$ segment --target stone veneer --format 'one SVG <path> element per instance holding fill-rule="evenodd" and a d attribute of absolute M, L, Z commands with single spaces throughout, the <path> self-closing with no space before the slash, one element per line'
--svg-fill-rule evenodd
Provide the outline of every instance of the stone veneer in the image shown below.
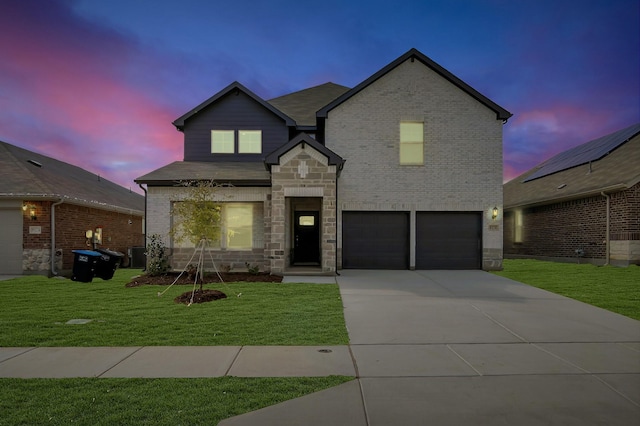
<path fill-rule="evenodd" d="M 271 167 L 272 181 L 272 192 L 271 205 L 272 225 L 271 240 L 266 246 L 272 273 L 282 273 L 290 264 L 289 254 L 292 244 L 291 228 L 289 219 L 293 214 L 292 208 L 295 204 L 290 201 L 294 199 L 306 199 L 315 200 L 319 203 L 320 219 L 320 240 L 321 266 L 322 272 L 328 273 L 336 271 L 336 185 L 337 173 L 336 166 L 328 164 L 328 158 L 307 144 L 301 143 L 283 155 L 280 159 L 280 164 Z"/>

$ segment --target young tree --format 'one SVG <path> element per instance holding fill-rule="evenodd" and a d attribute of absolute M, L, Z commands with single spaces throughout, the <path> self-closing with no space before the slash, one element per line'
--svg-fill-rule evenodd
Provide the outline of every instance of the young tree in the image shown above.
<path fill-rule="evenodd" d="M 214 199 L 215 191 L 221 186 L 211 180 L 203 181 L 181 181 L 181 185 L 187 188 L 187 196 L 182 200 L 173 204 L 173 225 L 170 230 L 170 235 L 177 244 L 186 240 L 195 246 L 195 251 L 198 247 L 202 249 L 196 275 L 196 281 L 198 276 L 203 277 L 203 256 L 204 250 L 211 242 L 220 240 L 221 228 L 221 206 Z M 202 280 L 199 288 L 202 290 Z"/>

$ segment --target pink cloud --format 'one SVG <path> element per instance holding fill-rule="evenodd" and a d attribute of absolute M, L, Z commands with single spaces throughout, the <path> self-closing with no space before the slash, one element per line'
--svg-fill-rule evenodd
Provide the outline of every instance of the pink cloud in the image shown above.
<path fill-rule="evenodd" d="M 2 139 L 82 167 L 111 179 L 124 186 L 132 186 L 134 178 L 147 172 L 152 168 L 182 158 L 182 135 L 169 123 L 179 115 L 177 108 L 157 102 L 153 89 L 129 81 L 121 70 L 131 67 L 146 67 L 162 61 L 142 49 L 133 41 L 115 32 L 93 25 L 74 16 L 64 3 L 48 2 L 32 4 L 27 1 L 11 3 L 3 12 L 0 24 L 5 32 L 13 36 L 0 38 L 0 49 L 3 59 L 0 71 L 3 95 L 0 99 L 0 108 L 8 113 L 2 121 Z"/>

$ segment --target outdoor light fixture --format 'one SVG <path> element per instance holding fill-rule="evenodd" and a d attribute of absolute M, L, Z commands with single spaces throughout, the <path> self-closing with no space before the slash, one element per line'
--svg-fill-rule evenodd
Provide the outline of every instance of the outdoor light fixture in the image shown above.
<path fill-rule="evenodd" d="M 498 214 L 498 208 L 499 207 L 495 206 L 492 211 L 492 219 L 495 220 L 497 218 Z"/>
<path fill-rule="evenodd" d="M 27 209 L 29 209 L 29 213 L 31 220 L 37 220 L 36 207 L 35 205 L 31 205 L 23 204 L 22 208 L 26 213 Z"/>

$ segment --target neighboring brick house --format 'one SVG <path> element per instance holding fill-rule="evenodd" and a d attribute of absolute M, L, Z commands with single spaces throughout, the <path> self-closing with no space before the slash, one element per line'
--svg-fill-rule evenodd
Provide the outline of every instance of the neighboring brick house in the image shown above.
<path fill-rule="evenodd" d="M 58 160 L 0 141 L 0 262 L 0 274 L 33 274 L 54 275 L 72 270 L 74 258 L 73 249 L 92 249 L 94 241 L 86 239 L 88 229 L 102 237 L 94 247 L 115 250 L 125 254 L 124 265 L 129 265 L 129 252 L 131 248 L 144 245 L 143 226 L 145 201 L 143 196 L 80 168 Z"/>
<path fill-rule="evenodd" d="M 505 257 L 527 257 L 551 260 L 621 265 L 640 264 L 640 123 L 634 125 L 570 149 L 551 158 L 504 185 L 504 243 Z"/>
<path fill-rule="evenodd" d="M 211 253 L 218 262 L 240 269 L 248 262 L 276 274 L 299 271 L 297 267 L 328 274 L 342 268 L 427 269 L 500 269 L 502 265 L 502 215 L 493 216 L 502 209 L 502 127 L 511 114 L 413 48 L 354 88 L 328 83 L 266 101 L 236 81 L 172 123 L 184 134 L 184 158 L 135 180 L 147 186 L 148 235 L 161 234 L 172 251 L 172 267 L 183 268 L 193 248 L 173 242 L 168 237 L 172 222 L 171 206 L 186 196 L 180 181 L 212 180 L 228 186 L 215 191 L 223 213 L 225 231 L 233 230 L 233 238 L 222 238 Z"/>

